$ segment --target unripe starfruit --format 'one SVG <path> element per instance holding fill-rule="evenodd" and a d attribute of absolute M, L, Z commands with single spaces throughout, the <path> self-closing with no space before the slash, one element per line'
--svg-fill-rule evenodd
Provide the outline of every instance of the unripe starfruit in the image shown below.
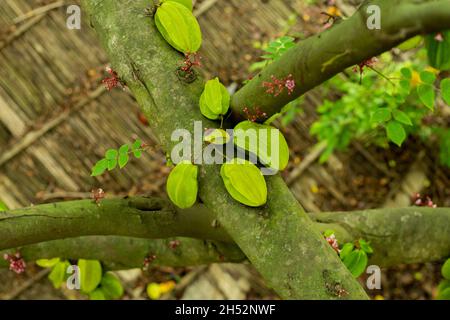
<path fill-rule="evenodd" d="M 198 51 L 202 42 L 202 37 L 200 27 L 197 20 L 191 11 L 184 5 L 174 1 L 164 1 L 158 8 L 155 15 L 155 24 L 161 34 L 168 43 L 177 50 L 186 54 L 194 53 Z"/>
<path fill-rule="evenodd" d="M 230 95 L 228 91 L 224 85 L 220 83 L 219 79 L 215 77 L 215 79 L 207 81 L 205 85 L 205 88 L 200 98 L 200 109 L 202 114 L 209 119 L 214 120 L 218 119 L 227 113 L 229 108 L 230 102 Z"/>
<path fill-rule="evenodd" d="M 198 168 L 189 161 L 183 161 L 178 164 L 171 172 L 168 178 L 166 187 L 168 195 L 171 201 L 178 207 L 183 209 L 191 207 L 194 205 L 197 199 L 198 187 L 197 174 L 198 176 Z"/>
<path fill-rule="evenodd" d="M 236 158 L 222 165 L 220 173 L 224 182 L 226 189 L 233 198 L 239 202 L 248 206 L 257 207 L 264 205 L 267 201 L 267 186 L 264 177 L 258 167 L 246 160 Z"/>
<path fill-rule="evenodd" d="M 288 145 L 282 133 L 277 128 L 267 125 L 259 124 L 249 121 L 243 121 L 234 128 L 234 144 L 240 148 L 255 154 L 264 165 L 277 171 L 285 169 L 289 160 L 289 150 Z"/>

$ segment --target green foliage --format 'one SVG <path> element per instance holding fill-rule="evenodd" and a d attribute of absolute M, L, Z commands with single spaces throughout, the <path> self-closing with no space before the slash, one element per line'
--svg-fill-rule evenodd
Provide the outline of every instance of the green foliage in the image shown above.
<path fill-rule="evenodd" d="M 8 208 L 4 202 L 0 201 L 0 212 L 5 211 L 9 210 L 8 209 Z"/>
<path fill-rule="evenodd" d="M 235 145 L 258 156 L 259 159 L 264 165 L 276 170 L 282 170 L 286 168 L 289 160 L 289 149 L 286 141 L 282 133 L 276 128 L 271 126 L 259 124 L 249 121 L 243 121 L 234 128 L 234 141 Z M 252 132 L 256 134 L 255 139 L 249 139 L 246 137 L 251 137 Z M 257 145 L 251 143 L 253 140 Z M 276 141 L 275 145 L 272 144 Z M 272 139 L 273 136 L 276 139 Z"/>
<path fill-rule="evenodd" d="M 230 102 L 230 95 L 224 85 L 220 83 L 219 79 L 215 77 L 215 79 L 207 81 L 205 85 L 205 88 L 200 98 L 200 109 L 202 114 L 209 119 L 214 120 L 218 119 L 227 113 L 229 108 Z"/>
<path fill-rule="evenodd" d="M 132 154 L 137 158 L 141 158 L 143 149 L 142 145 L 142 141 L 138 138 L 131 146 L 131 147 L 127 144 L 121 146 L 118 150 L 114 149 L 108 149 L 105 153 L 104 158 L 100 160 L 96 163 L 92 169 L 91 176 L 95 177 L 103 174 L 106 170 L 111 171 L 119 166 L 120 169 L 124 168 L 128 164 L 129 160 L 129 155 Z"/>
<path fill-rule="evenodd" d="M 448 260 L 443 264 L 441 271 L 442 275 L 446 280 L 450 280 L 450 259 L 446 259 Z"/>
<path fill-rule="evenodd" d="M 260 170 L 252 163 L 246 160 L 236 158 L 222 165 L 220 174 L 221 174 L 225 186 L 229 194 L 237 201 L 248 206 L 257 207 L 264 205 L 267 200 L 267 186 L 264 178 Z"/>
<path fill-rule="evenodd" d="M 81 259 L 78 261 L 78 265 L 80 276 L 80 283 L 81 289 L 84 293 L 88 294 L 96 289 L 100 283 L 102 279 L 102 267 L 99 261 L 95 260 L 89 260 Z"/>
<path fill-rule="evenodd" d="M 198 168 L 189 161 L 183 161 L 177 165 L 171 172 L 168 178 L 166 188 L 168 195 L 170 199 L 174 204 L 180 208 L 188 208 L 193 206 L 197 200 L 198 186 L 197 176 L 198 172 Z"/>
<path fill-rule="evenodd" d="M 450 70 L 450 30 L 441 33 L 442 37 L 442 42 L 436 39 L 437 34 L 433 34 L 425 36 L 425 40 L 428 57 L 429 62 L 431 66 L 437 69 L 442 70 Z"/>
<path fill-rule="evenodd" d="M 439 156 L 440 158 L 440 162 L 448 167 L 450 167 L 450 129 L 445 129 L 441 130 L 438 131 L 441 131 L 440 138 L 440 152 Z"/>
<path fill-rule="evenodd" d="M 155 23 L 157 28 L 166 41 L 175 49 L 186 54 L 194 53 L 198 51 L 202 42 L 202 34 L 197 20 L 189 8 L 179 2 L 171 1 L 164 1 L 158 8 L 155 15 Z"/>
<path fill-rule="evenodd" d="M 65 261 L 59 261 L 55 264 L 52 266 L 52 270 L 48 276 L 48 278 L 56 289 L 60 288 L 64 282 L 67 278 L 67 269 L 70 265 L 68 261 L 64 260 Z"/>
<path fill-rule="evenodd" d="M 450 78 L 445 78 L 447 79 L 443 79 L 440 84 L 441 93 L 442 97 L 446 104 L 450 106 Z"/>
<path fill-rule="evenodd" d="M 250 71 L 255 71 L 263 68 L 274 61 L 279 59 L 283 54 L 291 48 L 295 46 L 295 38 L 287 36 L 282 36 L 270 42 L 264 50 L 266 52 L 261 57 L 265 61 L 258 62 L 251 65 Z"/>
<path fill-rule="evenodd" d="M 332 79 L 325 85 L 325 89 L 334 93 L 338 92 L 341 96 L 335 101 L 326 99 L 318 109 L 319 119 L 311 126 L 310 133 L 318 138 L 319 142 L 326 141 L 328 146 L 321 156 L 320 162 L 325 162 L 335 150 L 345 150 L 352 140 L 360 140 L 366 143 L 384 147 L 388 147 L 388 142 L 392 142 L 398 146 L 402 145 L 410 134 L 422 134 L 422 118 L 434 109 L 436 97 L 436 76 L 433 72 L 427 71 L 418 72 L 414 69 L 424 68 L 419 64 L 411 65 L 404 63 L 391 64 L 391 54 L 385 54 L 380 58 L 385 65 L 381 72 L 394 80 L 389 83 L 386 79 L 373 72 L 366 73 L 360 85 L 356 74 L 347 79 L 339 75 Z M 441 82 L 441 93 L 443 100 L 448 99 L 447 95 L 449 90 L 450 83 L 447 78 Z"/>
<path fill-rule="evenodd" d="M 50 268 L 54 266 L 61 261 L 60 258 L 54 258 L 50 259 L 40 259 L 36 261 L 36 264 L 39 266 L 43 268 Z"/>
<path fill-rule="evenodd" d="M 368 262 L 368 255 L 373 253 L 373 249 L 367 241 L 360 239 L 356 244 L 350 243 L 344 244 L 339 254 L 341 259 L 346 267 L 347 267 L 354 277 L 359 277 L 363 273 L 367 266 Z"/>
<path fill-rule="evenodd" d="M 123 295 L 124 291 L 123 287 L 120 281 L 113 273 L 109 272 L 108 272 L 103 275 L 100 285 L 101 286 L 95 290 L 101 290 L 105 298 L 109 300 L 118 299 Z"/>

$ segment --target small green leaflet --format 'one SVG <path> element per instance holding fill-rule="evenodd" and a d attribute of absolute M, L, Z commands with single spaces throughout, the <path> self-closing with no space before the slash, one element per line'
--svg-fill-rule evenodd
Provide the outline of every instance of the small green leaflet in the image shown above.
<path fill-rule="evenodd" d="M 374 253 L 373 252 L 373 250 L 369 243 L 369 242 L 366 241 L 362 239 L 361 238 L 358 242 L 361 249 L 362 250 L 368 254 Z"/>
<path fill-rule="evenodd" d="M 354 277 L 359 277 L 364 271 L 366 267 L 368 262 L 368 258 L 366 252 L 362 250 L 358 249 L 355 250 L 347 254 L 342 261 L 343 261 L 344 265 L 347 267 Z"/>
<path fill-rule="evenodd" d="M 396 121 L 391 121 L 387 124 L 386 129 L 387 135 L 390 140 L 400 147 L 406 138 L 406 133 L 401 123 L 400 123 Z"/>
<path fill-rule="evenodd" d="M 54 266 L 58 263 L 60 262 L 60 258 L 54 258 L 52 259 L 40 259 L 36 261 L 36 264 L 41 267 L 44 268 L 50 268 Z"/>
<path fill-rule="evenodd" d="M 391 112 L 389 108 L 378 108 L 374 113 L 372 116 L 371 121 L 375 123 L 380 124 L 389 121 L 391 118 Z"/>
<path fill-rule="evenodd" d="M 420 78 L 422 82 L 428 84 L 432 85 L 436 80 L 436 76 L 432 73 L 427 71 L 424 71 L 420 72 Z"/>
<path fill-rule="evenodd" d="M 110 171 L 116 168 L 118 164 L 120 169 L 124 168 L 129 162 L 129 156 L 131 152 L 136 158 L 141 158 L 143 149 L 141 140 L 138 139 L 132 144 L 130 152 L 130 146 L 127 144 L 122 145 L 118 150 L 114 149 L 108 149 L 105 153 L 105 157 L 97 162 L 92 169 L 91 176 L 95 177 L 103 174 L 106 170 Z"/>
<path fill-rule="evenodd" d="M 434 110 L 435 94 L 434 88 L 433 85 L 424 83 L 426 84 L 419 84 L 417 87 L 417 91 L 419 98 L 426 107 L 431 110 Z"/>
<path fill-rule="evenodd" d="M 407 114 L 400 110 L 397 109 L 393 111 L 393 116 L 395 120 L 403 124 L 411 126 L 413 125 L 410 118 Z"/>

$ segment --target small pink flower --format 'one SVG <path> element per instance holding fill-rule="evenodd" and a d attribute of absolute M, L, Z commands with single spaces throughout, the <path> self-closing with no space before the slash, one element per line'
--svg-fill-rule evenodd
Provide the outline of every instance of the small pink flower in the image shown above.
<path fill-rule="evenodd" d="M 443 34 L 439 32 L 439 34 L 438 32 L 434 38 L 436 41 L 440 42 L 444 41 L 444 39 Z"/>
<path fill-rule="evenodd" d="M 13 255 L 8 254 L 4 254 L 3 258 L 7 261 L 9 262 L 9 270 L 10 270 L 18 274 L 20 274 L 24 273 L 26 268 L 26 264 L 24 260 L 22 258 L 19 252 L 18 252 Z"/>

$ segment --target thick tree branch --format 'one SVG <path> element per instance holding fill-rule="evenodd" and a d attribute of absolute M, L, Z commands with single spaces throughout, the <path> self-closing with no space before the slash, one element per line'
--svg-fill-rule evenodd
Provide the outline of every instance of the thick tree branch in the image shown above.
<path fill-rule="evenodd" d="M 268 66 L 233 96 L 232 101 L 233 114 L 236 119 L 245 119 L 246 115 L 243 110 L 246 106 L 251 110 L 257 107 L 269 116 L 280 111 L 283 106 L 347 68 L 389 50 L 409 38 L 419 34 L 425 34 L 450 28 L 450 2 L 446 0 L 437 0 L 433 1 L 425 0 L 374 0 L 365 2 L 353 16 L 346 20 L 338 20 L 332 28 L 304 40 L 284 54 L 282 58 Z M 296 87 L 291 95 L 287 95 L 287 90 L 282 94 L 276 97 L 266 92 L 262 82 L 270 82 L 272 75 L 279 79 L 284 78 L 290 74 L 294 76 Z M 381 10 L 381 30 L 368 30 L 366 23 L 368 15 L 367 7 L 371 5 L 378 5 Z"/>
<path fill-rule="evenodd" d="M 0 212 L 0 250 L 52 240 L 92 235 L 111 235 L 144 238 L 166 238 L 176 236 L 218 240 L 231 240 L 221 227 L 212 227 L 213 218 L 210 212 L 203 207 L 184 210 L 177 210 L 167 202 L 156 198 L 138 197 L 121 199 L 104 199 L 97 205 L 93 200 L 86 200 L 63 202 L 41 205 L 12 211 Z"/>
<path fill-rule="evenodd" d="M 215 218 L 215 214 L 200 203 L 190 210 L 177 210 L 164 200 L 153 198 L 133 197 L 126 199 L 116 199 L 104 200 L 100 206 L 85 200 L 57 203 L 56 210 L 48 210 L 55 205 L 41 205 L 0 214 L 0 249 L 19 250 L 26 260 L 44 258 L 61 257 L 74 259 L 81 258 L 91 258 L 107 262 L 117 268 L 126 268 L 139 266 L 147 255 L 154 254 L 160 258 L 155 262 L 159 265 L 177 266 L 199 264 L 220 261 L 222 255 L 226 261 L 242 261 L 245 256 L 219 226 L 212 229 L 211 225 Z M 410 208 L 368 210 L 349 212 L 323 213 L 310 213 L 311 218 L 315 221 L 314 227 L 321 233 L 329 229 L 334 229 L 340 243 L 355 241 L 362 238 L 371 242 L 375 250 L 370 262 L 382 266 L 390 266 L 403 263 L 416 263 L 442 260 L 450 255 L 450 208 L 438 208 L 408 207 Z M 211 239 L 221 239 L 228 242 L 215 242 L 183 238 L 177 250 L 170 249 L 168 244 L 172 239 L 159 240 L 147 238 L 177 236 L 176 232 L 200 236 L 204 235 Z M 150 210 L 144 214 L 159 216 L 158 220 L 148 218 L 134 221 L 136 203 L 144 204 Z M 14 217 L 14 229 L 21 231 L 14 234 L 8 233 L 2 223 L 4 217 Z M 86 229 L 91 232 L 100 231 L 113 236 L 79 237 L 86 234 Z M 200 225 L 192 224 L 187 232 L 179 226 L 203 218 L 205 223 Z M 81 216 L 84 221 L 84 229 L 77 227 L 73 229 L 73 220 L 77 221 Z M 46 222 L 55 218 L 59 219 L 59 233 L 54 232 L 56 224 Z M 36 232 L 47 235 L 45 241 L 34 238 Z M 166 225 L 170 231 L 162 230 L 157 233 L 153 230 Z M 155 204 L 164 209 L 156 210 Z M 24 218 L 27 214 L 33 219 Z M 147 239 L 132 238 L 139 236 Z M 6 263 L 0 260 L 0 266 Z M 96 228 L 91 230 L 90 224 Z M 202 234 L 206 229 L 208 233 Z"/>
<path fill-rule="evenodd" d="M 109 269 L 120 270 L 143 267 L 144 260 L 150 256 L 156 257 L 148 266 L 167 266 L 180 267 L 207 264 L 217 262 L 241 262 L 245 260 L 245 256 L 235 244 L 183 238 L 155 239 L 144 239 L 114 236 L 88 236 L 83 237 L 49 241 L 0 252 L 0 267 L 8 267 L 8 262 L 2 258 L 4 253 L 15 253 L 18 249 L 24 261 L 34 261 L 38 259 L 59 257 L 63 259 L 77 260 L 81 258 L 99 260 Z M 171 247 L 171 242 L 177 240 L 180 244 L 175 248 Z"/>
<path fill-rule="evenodd" d="M 201 165 L 199 174 L 200 198 L 217 217 L 220 223 L 266 280 L 278 293 L 281 297 L 288 299 L 365 299 L 367 295 L 319 233 L 279 176 L 268 178 L 269 198 L 265 207 L 258 209 L 246 207 L 233 200 L 226 191 L 219 173 L 220 166 L 214 165 Z M 184 58 L 167 44 L 156 29 L 154 21 L 144 13 L 149 4 L 148 0 L 119 0 L 115 1 L 83 0 L 84 7 L 104 46 L 108 53 L 114 68 L 132 91 L 148 119 L 164 150 L 169 153 L 178 142 L 169 140 L 175 130 L 186 129 L 193 133 L 194 121 L 202 121 L 202 128 L 211 128 L 219 126 L 201 116 L 198 105 L 204 82 L 199 79 L 192 83 L 187 83 L 178 77 L 176 72 Z M 330 283 L 339 283 L 350 294 L 340 297 L 329 290 Z"/>

